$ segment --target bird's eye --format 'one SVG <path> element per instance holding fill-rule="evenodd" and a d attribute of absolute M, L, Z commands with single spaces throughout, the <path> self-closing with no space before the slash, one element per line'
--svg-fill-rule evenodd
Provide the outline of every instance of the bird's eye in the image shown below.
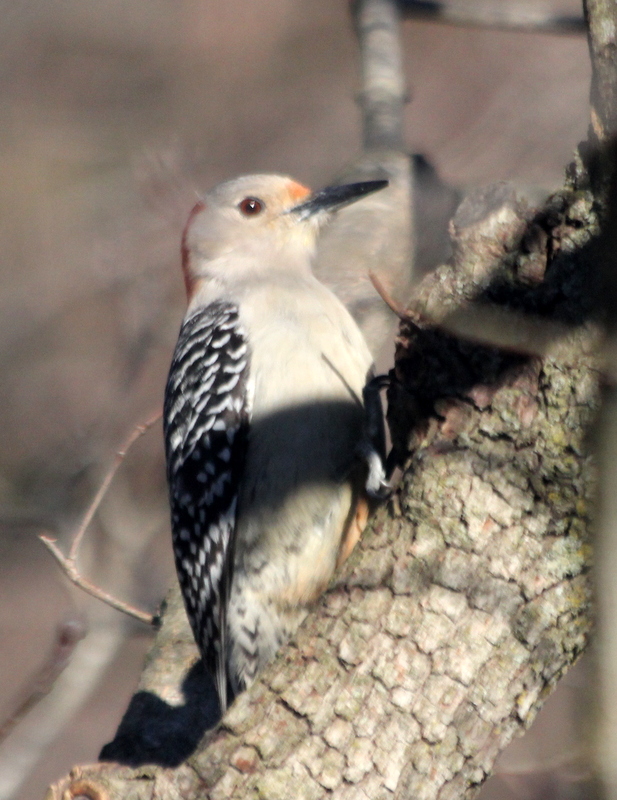
<path fill-rule="evenodd" d="M 246 216 L 258 215 L 264 209 L 265 205 L 262 201 L 254 197 L 245 197 L 238 205 L 239 210 Z"/>

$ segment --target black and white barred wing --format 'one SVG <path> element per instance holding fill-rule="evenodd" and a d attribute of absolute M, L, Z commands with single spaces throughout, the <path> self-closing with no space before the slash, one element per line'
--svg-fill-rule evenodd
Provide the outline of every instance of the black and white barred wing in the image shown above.
<path fill-rule="evenodd" d="M 249 355 L 247 342 L 239 324 L 237 307 L 228 303 L 215 303 L 195 313 L 182 326 L 171 367 L 165 394 L 164 419 L 168 479 L 170 494 L 173 545 L 177 570 L 188 615 L 199 647 L 207 667 L 215 679 L 222 709 L 226 706 L 227 685 L 225 636 L 227 603 L 230 592 L 237 497 L 246 451 L 249 416 L 247 397 Z"/>

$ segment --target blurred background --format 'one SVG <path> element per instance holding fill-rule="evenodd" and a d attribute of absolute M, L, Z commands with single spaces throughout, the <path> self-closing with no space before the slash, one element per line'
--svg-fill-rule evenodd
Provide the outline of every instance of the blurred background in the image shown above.
<path fill-rule="evenodd" d="M 67 549 L 70 537 L 125 436 L 161 405 L 164 382 L 185 304 L 178 256 L 181 229 L 198 191 L 243 172 L 284 172 L 315 188 L 329 182 L 361 149 L 356 45 L 346 0 L 225 0 L 96 0 L 0 0 L 0 85 L 2 116 L 0 128 L 0 506 L 0 721 L 10 717 L 41 681 L 41 670 L 55 658 L 59 632 L 88 630 L 50 693 L 14 727 L 0 747 L 0 800 L 35 800 L 75 763 L 95 761 L 102 745 L 111 739 L 134 686 L 153 633 L 70 586 L 35 535 L 47 530 Z M 575 145 L 586 136 L 590 71 L 585 37 L 457 27 L 410 19 L 404 23 L 405 68 L 411 101 L 406 109 L 406 137 L 410 152 L 423 154 L 447 186 L 460 190 L 498 180 L 513 181 L 534 200 L 559 185 Z M 79 558 L 83 573 L 112 593 L 153 612 L 173 579 L 161 429 L 157 424 L 131 451 L 87 536 Z M 571 671 L 528 735 L 501 756 L 498 774 L 483 790 L 483 800 L 572 798 L 582 771 L 574 718 L 586 675 L 584 662 Z M 420 184 L 418 199 L 427 269 L 443 229 L 438 212 L 451 209 L 453 194 Z M 579 0 L 528 0 L 555 13 L 581 14 Z M 420 213 L 437 209 L 432 226 Z"/>

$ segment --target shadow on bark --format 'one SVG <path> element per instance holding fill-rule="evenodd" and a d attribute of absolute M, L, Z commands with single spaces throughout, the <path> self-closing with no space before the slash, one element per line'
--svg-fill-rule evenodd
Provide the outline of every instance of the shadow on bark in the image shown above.
<path fill-rule="evenodd" d="M 99 757 L 101 761 L 115 762 L 128 766 L 135 767 L 145 764 L 153 764 L 170 768 L 177 767 L 193 753 L 204 733 L 216 724 L 220 717 L 219 704 L 211 677 L 205 672 L 201 659 L 190 668 L 181 686 L 183 703 L 176 705 L 170 704 L 151 692 L 139 691 L 133 696 L 121 722 L 114 739 L 103 747 Z"/>

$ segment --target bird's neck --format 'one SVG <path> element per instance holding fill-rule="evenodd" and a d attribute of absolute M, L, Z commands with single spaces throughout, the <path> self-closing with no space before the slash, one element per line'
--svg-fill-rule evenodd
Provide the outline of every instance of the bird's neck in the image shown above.
<path fill-rule="evenodd" d="M 305 249 L 303 251 L 272 254 L 270 258 L 256 257 L 251 254 L 240 255 L 236 253 L 225 254 L 213 259 L 203 259 L 190 270 L 188 281 L 185 276 L 189 308 L 202 307 L 221 300 L 236 302 L 255 289 L 269 283 L 282 286 L 313 279 L 312 266 L 312 253 Z"/>

